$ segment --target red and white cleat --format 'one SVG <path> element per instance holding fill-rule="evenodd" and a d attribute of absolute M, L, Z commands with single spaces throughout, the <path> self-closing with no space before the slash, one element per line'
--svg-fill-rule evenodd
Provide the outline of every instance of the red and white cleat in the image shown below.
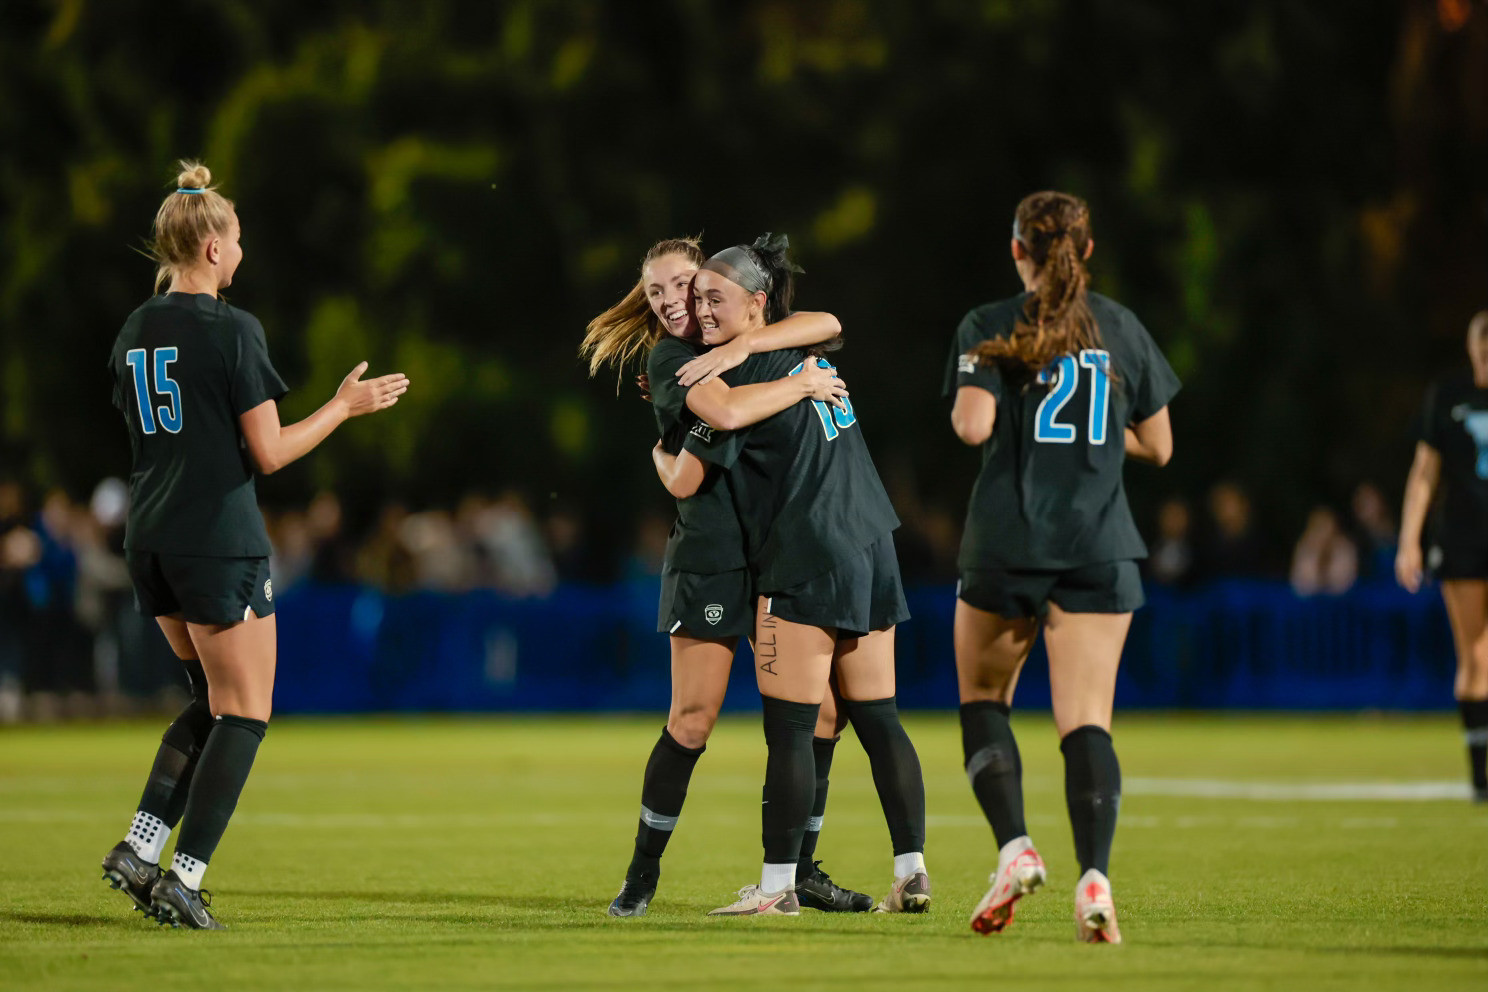
<path fill-rule="evenodd" d="M 1078 939 L 1085 942 L 1119 944 L 1122 940 L 1116 917 L 1109 880 L 1099 871 L 1091 869 L 1082 876 L 1076 888 L 1075 901 L 1075 918 Z"/>
<path fill-rule="evenodd" d="M 991 886 L 974 911 L 971 920 L 971 927 L 976 933 L 987 934 L 1000 932 L 1008 926 L 1012 919 L 1016 903 L 1022 896 L 1031 894 L 1046 882 L 1046 872 L 1044 863 L 1028 837 L 1022 836 L 1011 841 L 1000 850 L 997 871 L 991 876 Z"/>

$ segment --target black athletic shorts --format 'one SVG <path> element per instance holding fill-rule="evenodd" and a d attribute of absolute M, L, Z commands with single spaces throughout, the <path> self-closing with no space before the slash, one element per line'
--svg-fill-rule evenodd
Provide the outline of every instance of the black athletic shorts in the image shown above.
<path fill-rule="evenodd" d="M 1481 538 L 1468 541 L 1435 541 L 1427 550 L 1425 563 L 1428 570 L 1437 581 L 1468 580 L 1488 580 L 1488 544 Z"/>
<path fill-rule="evenodd" d="M 755 616 L 752 584 L 748 570 L 742 569 L 713 573 L 698 573 L 675 570 L 664 564 L 658 618 L 658 631 L 705 640 L 753 637 Z"/>
<path fill-rule="evenodd" d="M 814 626 L 836 628 L 838 639 L 857 637 L 907 621 L 910 615 L 904 595 L 896 553 L 891 535 L 885 535 L 833 569 L 788 589 L 763 593 L 767 598 L 766 612 L 785 620 Z"/>
<path fill-rule="evenodd" d="M 146 616 L 155 617 L 179 613 L 185 621 L 202 624 L 225 625 L 246 621 L 249 611 L 260 618 L 274 613 L 268 557 L 233 558 L 174 555 L 140 551 L 126 551 L 126 559 L 139 611 Z"/>
<path fill-rule="evenodd" d="M 1008 618 L 1045 617 L 1051 601 L 1066 612 L 1115 614 L 1132 612 L 1146 602 L 1136 561 L 1124 560 L 1094 564 L 1067 570 L 1020 570 L 980 569 L 963 571 L 958 586 L 958 598 L 976 608 Z"/>

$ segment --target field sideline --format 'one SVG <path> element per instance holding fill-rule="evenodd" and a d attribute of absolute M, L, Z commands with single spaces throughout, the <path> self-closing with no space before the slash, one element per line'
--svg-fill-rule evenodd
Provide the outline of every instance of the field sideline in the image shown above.
<path fill-rule="evenodd" d="M 98 859 L 126 830 L 161 728 L 145 723 L 0 729 L 0 846 L 10 862 L 0 889 L 0 989 L 715 989 L 761 980 L 795 989 L 963 988 L 1070 989 L 1488 989 L 1488 807 L 1469 805 L 1456 717 L 1118 715 L 1116 736 L 1127 782 L 1112 874 L 1126 944 L 1118 948 L 1077 945 L 1072 924 L 1073 863 L 1056 738 L 1045 716 L 1019 714 L 1031 831 L 1050 867 L 1050 886 L 1021 906 L 1014 926 L 1001 937 L 975 937 L 965 924 L 997 853 L 960 768 L 959 731 L 953 714 L 922 714 L 907 721 L 925 767 L 930 817 L 927 857 L 936 898 L 926 917 L 831 916 L 806 912 L 799 920 L 708 920 L 703 914 L 758 877 L 763 742 L 755 715 L 727 716 L 701 762 L 649 917 L 612 921 L 603 911 L 619 886 L 633 837 L 642 767 L 663 718 L 283 719 L 275 722 L 207 882 L 227 934 L 169 931 L 147 923 L 99 879 Z M 849 731 L 838 749 L 820 856 L 837 881 L 881 896 L 889 881 L 889 846 L 865 760 Z"/>

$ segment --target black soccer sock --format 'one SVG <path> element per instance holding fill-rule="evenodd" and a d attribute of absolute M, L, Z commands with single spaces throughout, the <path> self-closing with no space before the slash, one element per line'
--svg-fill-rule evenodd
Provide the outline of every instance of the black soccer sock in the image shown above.
<path fill-rule="evenodd" d="M 921 766 L 915 749 L 903 727 L 898 714 L 896 698 L 892 696 L 884 699 L 865 701 L 843 700 L 842 705 L 869 759 L 875 785 L 890 834 L 895 855 L 924 851 L 925 841 L 925 795 Z"/>
<path fill-rule="evenodd" d="M 803 837 L 797 872 L 798 880 L 810 876 L 816 870 L 813 859 L 822 826 L 829 786 L 830 770 L 838 738 L 813 737 L 812 744 L 815 767 L 815 794 L 812 808 Z"/>
<path fill-rule="evenodd" d="M 1469 758 L 1472 787 L 1480 792 L 1488 789 L 1488 700 L 1460 700 L 1459 706 Z"/>
<path fill-rule="evenodd" d="M 1010 706 L 1000 702 L 980 701 L 960 705 L 960 715 L 965 769 L 974 794 L 984 813 L 1000 847 L 1027 833 L 1024 809 L 1021 757 L 1010 723 Z"/>
<path fill-rule="evenodd" d="M 175 852 L 208 864 L 232 815 L 267 728 L 265 722 L 232 715 L 221 715 L 217 719 L 199 759 L 187 800 Z"/>
<path fill-rule="evenodd" d="M 763 723 L 768 752 L 762 811 L 762 837 L 765 864 L 783 865 L 798 864 L 803 836 L 815 793 L 815 765 L 812 742 L 820 704 L 794 702 L 763 696 Z"/>
<path fill-rule="evenodd" d="M 705 748 L 689 749 L 678 743 L 664 727 L 649 757 L 643 777 L 641 807 L 633 857 L 626 876 L 628 880 L 637 881 L 648 875 L 653 880 L 659 872 L 659 862 L 677 824 L 686 796 L 691 775 Z"/>
<path fill-rule="evenodd" d="M 1060 745 L 1065 761 L 1065 791 L 1078 863 L 1082 874 L 1093 868 L 1108 876 L 1110 855 L 1120 803 L 1121 771 L 1110 734 L 1099 726 L 1087 725 L 1076 728 L 1063 738 Z"/>
<path fill-rule="evenodd" d="M 182 711 L 165 732 L 137 808 L 163 821 L 168 829 L 174 829 L 179 822 L 185 807 L 194 770 L 214 724 L 210 710 L 204 702 L 195 700 Z"/>

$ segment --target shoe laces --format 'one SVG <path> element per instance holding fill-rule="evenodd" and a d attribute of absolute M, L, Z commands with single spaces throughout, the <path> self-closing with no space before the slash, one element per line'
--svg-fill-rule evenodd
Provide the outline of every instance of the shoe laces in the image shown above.
<path fill-rule="evenodd" d="M 823 863 L 819 860 L 812 861 L 812 872 L 810 877 L 821 881 L 828 884 L 833 884 L 829 875 L 819 867 Z"/>
<path fill-rule="evenodd" d="M 212 900 L 212 894 L 209 890 L 201 889 L 196 892 L 198 897 L 204 907 L 210 907 Z"/>

